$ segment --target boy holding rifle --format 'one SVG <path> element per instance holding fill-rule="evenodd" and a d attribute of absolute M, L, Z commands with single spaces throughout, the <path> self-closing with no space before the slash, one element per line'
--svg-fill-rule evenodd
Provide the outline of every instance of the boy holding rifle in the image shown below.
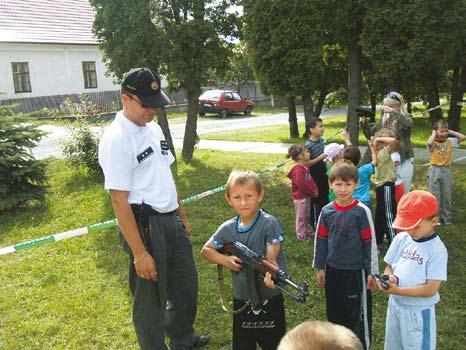
<path fill-rule="evenodd" d="M 255 350 L 258 343 L 263 350 L 275 350 L 286 331 L 283 296 L 272 280 L 272 276 L 268 273 L 263 277 L 259 277 L 250 266 L 244 265 L 239 257 L 232 255 L 225 255 L 218 251 L 231 242 L 240 242 L 253 251 L 264 256 L 273 263 L 285 269 L 285 259 L 281 245 L 284 239 L 283 231 L 276 218 L 258 207 L 264 196 L 261 181 L 255 173 L 245 170 L 234 170 L 228 178 L 225 199 L 238 215 L 222 224 L 205 244 L 201 251 L 202 257 L 212 263 L 224 266 L 232 271 L 233 289 L 233 306 L 237 311 L 244 307 L 244 311 L 233 314 L 233 350 Z"/>

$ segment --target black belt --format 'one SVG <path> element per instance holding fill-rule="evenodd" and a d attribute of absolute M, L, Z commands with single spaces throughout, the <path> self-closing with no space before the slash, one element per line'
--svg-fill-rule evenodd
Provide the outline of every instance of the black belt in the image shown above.
<path fill-rule="evenodd" d="M 148 217 L 151 216 L 166 216 L 175 214 L 177 211 L 177 209 L 173 210 L 172 211 L 163 213 L 155 210 L 149 205 L 145 203 L 140 203 L 142 204 L 131 204 L 131 208 L 137 220 L 141 215 Z"/>

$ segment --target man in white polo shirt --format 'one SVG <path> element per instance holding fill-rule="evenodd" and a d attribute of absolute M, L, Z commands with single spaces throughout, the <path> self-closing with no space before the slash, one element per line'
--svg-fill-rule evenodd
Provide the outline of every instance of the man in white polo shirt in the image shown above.
<path fill-rule="evenodd" d="M 171 349 L 178 350 L 192 349 L 206 344 L 209 340 L 209 336 L 195 336 L 193 326 L 197 309 L 197 293 L 198 289 L 197 272 L 193 258 L 191 241 L 185 232 L 191 231 L 179 201 L 170 167 L 174 159 L 159 125 L 153 121 L 155 109 L 166 105 L 170 101 L 160 88 L 160 78 L 147 68 L 134 68 L 123 76 L 121 92 L 123 110 L 118 112 L 102 137 L 99 147 L 99 162 L 105 175 L 105 189 L 109 191 L 113 206 L 126 247 L 130 257 L 129 283 L 133 298 L 133 319 L 139 344 L 142 350 L 166 350 L 165 331 L 171 341 Z"/>

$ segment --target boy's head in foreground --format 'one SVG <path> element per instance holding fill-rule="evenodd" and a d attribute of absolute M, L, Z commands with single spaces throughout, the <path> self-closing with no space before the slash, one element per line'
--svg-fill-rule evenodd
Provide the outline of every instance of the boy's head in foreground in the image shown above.
<path fill-rule="evenodd" d="M 407 231 L 414 240 L 418 240 L 422 238 L 427 237 L 433 234 L 435 227 L 438 222 L 438 205 L 435 196 L 428 192 L 419 190 L 415 190 L 404 195 L 400 200 L 397 207 L 397 213 L 395 221 L 393 223 L 393 227 L 400 230 Z"/>
<path fill-rule="evenodd" d="M 448 137 L 449 132 L 448 127 L 448 122 L 445 120 L 441 119 L 434 122 L 433 127 L 433 128 L 436 132 L 436 134 L 435 139 L 439 141 L 445 141 Z"/>
<path fill-rule="evenodd" d="M 317 117 L 311 117 L 309 121 L 309 128 L 310 136 L 317 139 L 318 138 L 322 137 L 324 133 L 324 128 L 322 119 Z"/>
<path fill-rule="evenodd" d="M 361 343 L 356 335 L 346 327 L 328 322 L 320 321 L 308 321 L 302 323 L 291 330 L 283 337 L 277 349 L 278 350 L 325 350 L 329 349 L 336 350 L 362 350 L 363 348 Z"/>
<path fill-rule="evenodd" d="M 228 177 L 225 198 L 226 200 L 236 213 L 243 219 L 247 220 L 255 217 L 259 208 L 259 205 L 263 198 L 264 194 L 261 181 L 258 176 L 258 175 L 251 171 L 247 170 L 233 170 Z"/>
<path fill-rule="evenodd" d="M 356 168 L 349 160 L 343 159 L 336 162 L 331 171 L 329 178 L 329 184 L 336 196 L 336 200 L 339 205 L 350 205 L 353 201 L 352 195 L 356 188 L 358 184 L 358 176 Z"/>

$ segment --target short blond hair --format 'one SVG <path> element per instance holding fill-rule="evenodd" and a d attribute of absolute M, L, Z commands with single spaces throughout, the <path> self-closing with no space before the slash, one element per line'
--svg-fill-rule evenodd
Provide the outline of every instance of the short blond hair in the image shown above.
<path fill-rule="evenodd" d="M 329 349 L 336 350 L 362 350 L 363 348 L 361 343 L 357 336 L 350 330 L 343 326 L 334 324 L 329 322 L 319 321 L 305 321 L 288 332 L 281 340 L 277 350 L 325 350 Z"/>
<path fill-rule="evenodd" d="M 226 191 L 226 195 L 229 196 L 231 189 L 236 186 L 241 186 L 247 183 L 252 182 L 259 194 L 262 190 L 262 182 L 257 174 L 249 170 L 240 169 L 236 169 L 231 172 L 227 181 Z"/>

